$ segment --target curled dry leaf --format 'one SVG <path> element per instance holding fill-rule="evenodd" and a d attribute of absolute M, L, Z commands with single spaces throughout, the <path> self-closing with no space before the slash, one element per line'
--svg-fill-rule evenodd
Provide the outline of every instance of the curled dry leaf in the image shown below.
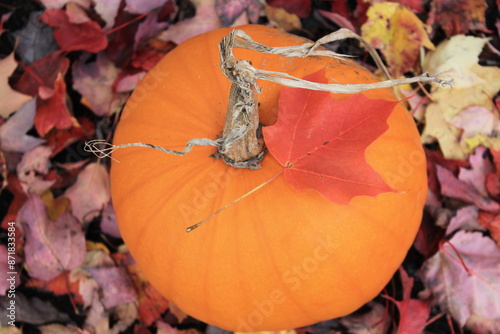
<path fill-rule="evenodd" d="M 420 272 L 420 277 L 436 298 L 442 310 L 449 312 L 462 328 L 471 318 L 478 317 L 491 320 L 495 323 L 500 322 L 500 268 L 498 264 L 500 260 L 500 248 L 488 237 L 479 232 L 468 233 L 460 230 L 447 242 L 442 244 L 440 251 L 425 262 Z M 495 327 L 491 327 L 488 332 L 496 332 Z"/>
<path fill-rule="evenodd" d="M 82 222 L 89 222 L 100 214 L 101 210 L 107 205 L 110 200 L 110 190 L 109 175 L 106 167 L 98 163 L 91 163 L 82 170 L 78 176 L 76 183 L 66 190 L 64 196 L 70 199 L 73 214 Z"/>
<path fill-rule="evenodd" d="M 26 239 L 24 250 L 26 263 L 30 276 L 44 280 L 49 280 L 57 276 L 66 270 L 70 270 L 79 267 L 83 262 L 85 255 L 85 238 L 81 226 L 75 218 L 68 212 L 65 213 L 53 222 L 48 217 L 45 205 L 38 195 L 32 194 L 28 194 L 28 200 L 19 211 L 17 221 L 22 225 Z"/>

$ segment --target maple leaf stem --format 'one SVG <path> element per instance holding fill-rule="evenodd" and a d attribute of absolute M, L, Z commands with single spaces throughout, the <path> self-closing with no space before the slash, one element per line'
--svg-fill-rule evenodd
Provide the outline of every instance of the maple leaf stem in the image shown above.
<path fill-rule="evenodd" d="M 243 195 L 235 200 L 229 203 L 220 209 L 216 211 L 201 221 L 187 228 L 186 227 L 186 232 L 190 232 L 192 231 L 204 223 L 220 213 L 235 204 L 254 193 L 268 184 L 282 174 L 283 174 L 284 170 L 281 170 L 270 178 L 264 182 Z"/>

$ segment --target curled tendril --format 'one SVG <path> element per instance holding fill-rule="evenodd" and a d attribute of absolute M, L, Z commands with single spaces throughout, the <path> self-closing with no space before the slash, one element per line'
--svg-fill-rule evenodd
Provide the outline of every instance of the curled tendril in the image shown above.
<path fill-rule="evenodd" d="M 93 140 L 87 141 L 85 142 L 84 151 L 92 153 L 101 159 L 108 157 L 118 162 L 119 161 L 110 156 L 115 150 L 119 148 L 119 147 L 108 142 L 107 142 L 103 139 L 95 139 Z M 101 146 L 101 148 L 99 147 L 97 146 Z"/>

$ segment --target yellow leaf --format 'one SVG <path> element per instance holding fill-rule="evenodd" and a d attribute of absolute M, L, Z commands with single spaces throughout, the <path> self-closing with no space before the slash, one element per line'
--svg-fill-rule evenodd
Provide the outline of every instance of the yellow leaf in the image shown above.
<path fill-rule="evenodd" d="M 294 14 L 289 13 L 282 8 L 272 7 L 266 5 L 264 8 L 266 16 L 270 22 L 278 28 L 285 31 L 300 30 L 302 27 L 301 22 L 298 16 Z"/>
<path fill-rule="evenodd" d="M 495 150 L 500 150 L 500 138 L 493 138 L 486 136 L 482 134 L 479 134 L 475 136 L 474 137 L 465 139 L 465 141 L 469 147 L 470 151 L 473 151 L 476 147 L 480 146 L 484 146 Z"/>
<path fill-rule="evenodd" d="M 425 115 L 427 124 L 422 135 L 422 139 L 423 143 L 432 143 L 435 139 L 439 142 L 441 150 L 445 158 L 452 159 L 464 159 L 467 157 L 468 151 L 467 147 L 463 147 L 460 143 L 459 139 L 461 130 L 446 122 L 444 118 L 439 104 L 433 103 L 427 107 Z"/>
<path fill-rule="evenodd" d="M 374 3 L 367 12 L 368 19 L 366 23 L 361 27 L 362 37 L 369 42 L 372 46 L 381 50 L 385 57 L 391 73 L 398 78 L 406 72 L 414 70 L 418 63 L 420 49 L 422 46 L 432 50 L 434 46 L 430 40 L 426 29 L 428 28 L 413 12 L 403 5 L 393 2 Z"/>
<path fill-rule="evenodd" d="M 426 116 L 426 125 L 423 135 L 424 142 L 430 142 L 432 137 L 437 139 L 446 158 L 464 159 L 479 145 L 495 148 L 499 147 L 500 139 L 496 138 L 500 126 L 500 122 L 492 99 L 500 89 L 500 69 L 495 67 L 483 67 L 478 64 L 479 56 L 488 39 L 461 35 L 457 35 L 442 43 L 435 50 L 427 55 L 424 64 L 424 70 L 433 73 L 441 73 L 442 79 L 453 79 L 453 88 L 433 86 L 431 95 L 433 102 L 427 107 Z"/>

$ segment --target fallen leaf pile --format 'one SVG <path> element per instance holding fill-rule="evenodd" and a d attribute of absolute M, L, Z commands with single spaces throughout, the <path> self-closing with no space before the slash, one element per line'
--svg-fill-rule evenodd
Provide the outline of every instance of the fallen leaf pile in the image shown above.
<path fill-rule="evenodd" d="M 5 311 L 15 301 L 15 322 L 1 311 L 0 333 L 40 332 L 45 333 L 225 333 L 191 318 L 157 293 L 130 256 L 120 237 L 110 196 L 108 159 L 100 160 L 83 150 L 85 141 L 95 139 L 110 140 L 124 104 L 139 81 L 167 53 L 190 37 L 221 27 L 264 23 L 314 40 L 341 27 L 356 31 L 380 52 L 393 79 L 428 72 L 453 81 L 453 87 L 408 85 L 398 88 L 420 131 L 427 158 L 429 189 L 423 222 L 414 244 L 398 273 L 379 296 L 354 314 L 283 333 L 437 333 L 449 332 L 500 333 L 500 2 L 482 0 L 326 1 L 298 0 L 120 0 L 43 0 L 14 2 L 0 6 L 0 220 L 0 307 Z M 328 44 L 333 51 L 355 55 L 357 61 L 374 70 L 374 65 L 363 48 L 352 39 Z M 294 184 L 294 168 L 300 153 L 287 148 L 285 152 L 271 150 L 272 154 L 284 165 L 287 179 Z M 353 192 L 334 201 L 345 202 L 360 193 L 388 188 L 382 180 L 372 189 L 357 189 L 334 182 L 324 190 L 324 197 L 335 196 L 328 190 L 336 186 Z M 265 130 L 266 141 L 284 141 L 288 137 L 279 126 L 281 121 Z M 317 104 L 315 117 L 327 117 L 321 113 L 322 93 L 309 92 L 308 103 Z M 384 124 L 370 125 L 364 131 L 371 137 L 383 132 Z M 300 189 L 318 183 L 312 178 L 293 185 Z M 314 168 L 314 155 L 300 161 L 308 169 Z M 325 118 L 325 131 L 336 132 L 335 126 Z M 347 103 L 366 104 L 357 96 Z M 337 145 L 322 137 L 320 145 Z M 373 110 L 367 107 L 365 117 L 378 110 L 375 105 Z M 361 164 L 355 167 L 369 171 L 371 166 Z M 290 120 L 298 124 L 308 119 Z"/>

